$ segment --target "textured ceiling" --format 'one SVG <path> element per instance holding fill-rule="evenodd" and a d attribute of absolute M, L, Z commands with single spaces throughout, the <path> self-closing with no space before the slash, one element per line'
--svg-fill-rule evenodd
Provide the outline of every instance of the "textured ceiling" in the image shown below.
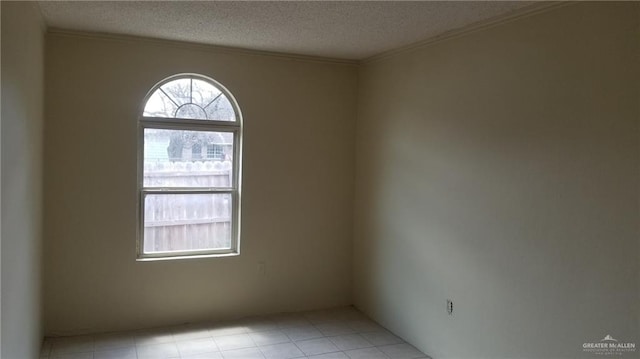
<path fill-rule="evenodd" d="M 149 1 L 93 1 L 83 2 L 39 1 L 40 6 L 47 25 L 54 28 L 84 31 L 131 35 L 285 53 L 358 60 L 439 35 L 443 33 L 513 12 L 533 3 L 493 1 L 476 2 L 456 1 L 451 2 L 357 1 L 352 2 L 314 1 L 258 1 L 254 2 L 236 1 L 209 1 L 202 2 L 180 1 L 161 2 Z"/>

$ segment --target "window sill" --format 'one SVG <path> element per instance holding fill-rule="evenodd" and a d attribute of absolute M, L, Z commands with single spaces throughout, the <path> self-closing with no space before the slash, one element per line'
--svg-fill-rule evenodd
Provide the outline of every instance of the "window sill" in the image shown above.
<path fill-rule="evenodd" d="M 241 254 L 238 252 L 234 252 L 230 253 L 205 254 L 191 255 L 183 255 L 169 256 L 147 257 L 142 257 L 136 258 L 136 262 L 147 262 L 158 261 L 177 260 L 198 259 L 207 258 L 230 257 L 238 256 Z"/>

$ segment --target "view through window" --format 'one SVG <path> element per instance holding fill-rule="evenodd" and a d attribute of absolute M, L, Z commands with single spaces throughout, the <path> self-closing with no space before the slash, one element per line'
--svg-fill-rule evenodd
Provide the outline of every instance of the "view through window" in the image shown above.
<path fill-rule="evenodd" d="M 139 121 L 140 137 L 139 149 L 141 153 L 139 186 L 140 198 L 140 229 L 138 239 L 138 258 L 180 257 L 198 255 L 233 254 L 238 253 L 239 230 L 240 183 L 239 158 L 241 142 L 241 123 L 239 113 L 232 97 L 221 85 L 210 79 L 199 75 L 183 75 L 170 78 L 160 83 L 150 93 Z"/>

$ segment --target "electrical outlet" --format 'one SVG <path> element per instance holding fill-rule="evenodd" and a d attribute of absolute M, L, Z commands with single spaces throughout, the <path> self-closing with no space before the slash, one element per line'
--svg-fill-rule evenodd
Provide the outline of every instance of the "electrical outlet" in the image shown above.
<path fill-rule="evenodd" d="M 450 316 L 451 315 L 453 314 L 453 303 L 451 299 L 447 299 L 447 312 Z"/>

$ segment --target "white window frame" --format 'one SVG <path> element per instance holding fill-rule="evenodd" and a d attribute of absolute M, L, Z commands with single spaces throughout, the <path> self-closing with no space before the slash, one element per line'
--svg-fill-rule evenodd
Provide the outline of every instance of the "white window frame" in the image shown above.
<path fill-rule="evenodd" d="M 240 254 L 241 191 L 242 127 L 242 116 L 237 102 L 232 94 L 223 85 L 209 77 L 193 73 L 184 73 L 171 76 L 161 81 L 151 88 L 144 99 L 138 120 L 137 164 L 138 168 L 137 190 L 138 194 L 137 207 L 137 221 L 138 225 L 136 245 L 137 259 L 139 261 L 211 257 L 234 256 Z M 144 132 L 146 128 L 157 129 L 203 131 L 212 131 L 233 133 L 232 186 L 228 187 L 188 188 L 172 187 L 144 187 Z M 231 224 L 231 249 L 201 250 L 173 251 L 144 253 L 144 214 L 145 196 L 151 194 L 230 194 L 232 199 Z M 235 121 L 219 121 L 200 119 L 153 117 L 144 116 L 144 109 L 150 97 L 162 86 L 167 83 L 182 78 L 193 78 L 208 82 L 219 90 L 227 97 L 233 108 L 235 116 Z"/>

